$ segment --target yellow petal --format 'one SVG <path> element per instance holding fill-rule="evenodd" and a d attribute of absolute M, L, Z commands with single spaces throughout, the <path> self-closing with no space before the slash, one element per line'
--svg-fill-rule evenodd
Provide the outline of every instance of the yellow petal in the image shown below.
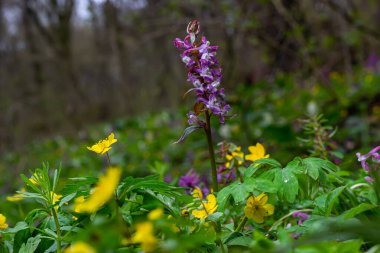
<path fill-rule="evenodd" d="M 257 211 L 253 213 L 252 219 L 257 223 L 263 223 L 264 221 L 264 217 L 265 213 L 263 209 L 257 209 L 259 210 L 255 210 Z"/>
<path fill-rule="evenodd" d="M 165 211 L 161 208 L 157 208 L 157 209 L 151 211 L 148 215 L 148 219 L 151 220 L 156 220 L 161 218 L 164 212 Z"/>
<path fill-rule="evenodd" d="M 258 204 L 259 205 L 264 205 L 266 204 L 268 200 L 268 196 L 264 193 L 261 193 L 257 198 L 256 196 L 255 200 Z"/>
<path fill-rule="evenodd" d="M 207 217 L 207 215 L 206 211 L 202 209 L 203 210 L 193 210 L 192 213 L 193 216 L 199 219 L 203 219 L 203 218 Z"/>
<path fill-rule="evenodd" d="M 216 199 L 215 195 L 211 194 L 210 194 L 205 198 L 207 199 L 207 203 L 204 204 L 206 210 L 208 214 L 211 214 L 215 212 L 218 206 L 217 207 Z"/>
<path fill-rule="evenodd" d="M 200 188 L 199 187 L 195 187 L 195 188 L 192 193 L 192 195 L 194 198 L 198 198 L 203 199 L 203 194 Z"/>
<path fill-rule="evenodd" d="M 274 206 L 271 204 L 267 204 L 262 207 L 266 210 L 266 212 L 265 216 L 268 216 L 273 215 L 274 211 Z"/>
<path fill-rule="evenodd" d="M 248 205 L 252 206 L 254 202 L 254 197 L 252 196 L 250 196 L 247 201 L 247 205 Z"/>
<path fill-rule="evenodd" d="M 263 145 L 261 143 L 257 143 L 256 146 L 256 154 L 260 157 L 264 157 L 265 153 L 265 149 Z"/>

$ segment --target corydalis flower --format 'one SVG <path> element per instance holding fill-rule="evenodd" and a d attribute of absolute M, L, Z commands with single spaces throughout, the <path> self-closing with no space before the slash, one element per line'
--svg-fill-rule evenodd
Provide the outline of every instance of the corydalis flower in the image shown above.
<path fill-rule="evenodd" d="M 183 40 L 176 38 L 173 43 L 179 49 L 184 51 L 180 55 L 188 71 L 188 81 L 192 83 L 193 87 L 190 91 L 194 90 L 196 94 L 198 104 L 202 104 L 204 108 L 219 118 L 220 123 L 225 123 L 225 118 L 230 108 L 230 106 L 225 102 L 224 95 L 224 89 L 218 89 L 222 78 L 221 68 L 216 58 L 216 52 L 219 46 L 211 46 L 204 35 L 200 39 L 198 36 L 200 29 L 199 22 L 195 20 L 189 23 L 187 30 L 188 35 Z M 204 122 L 198 118 L 200 111 L 196 110 L 188 114 L 188 121 L 190 125 L 198 125 L 203 126 Z"/>
<path fill-rule="evenodd" d="M 305 213 L 300 211 L 297 211 L 295 212 L 291 215 L 295 218 L 299 218 L 298 222 L 296 223 L 299 225 L 301 225 L 305 220 L 309 219 L 310 215 L 309 215 Z"/>
<path fill-rule="evenodd" d="M 190 169 L 186 174 L 186 175 L 181 177 L 179 180 L 179 186 L 183 187 L 187 187 L 194 188 L 199 185 L 200 181 L 200 178 L 199 174 L 192 169 Z"/>
<path fill-rule="evenodd" d="M 368 163 L 368 159 L 371 158 L 374 163 L 380 164 L 380 154 L 377 152 L 380 150 L 380 146 L 377 147 L 373 149 L 367 154 L 362 155 L 359 153 L 356 154 L 358 158 L 358 161 L 361 162 L 362 167 L 368 174 L 371 170 L 370 166 Z M 373 182 L 373 178 L 366 176 L 365 179 L 366 180 L 369 182 Z M 376 168 L 375 168 L 373 169 L 378 169 Z"/>
<path fill-rule="evenodd" d="M 223 184 L 225 185 L 230 183 L 236 178 L 236 174 L 234 170 L 230 168 L 222 166 L 220 166 L 217 170 L 217 179 L 219 184 Z"/>

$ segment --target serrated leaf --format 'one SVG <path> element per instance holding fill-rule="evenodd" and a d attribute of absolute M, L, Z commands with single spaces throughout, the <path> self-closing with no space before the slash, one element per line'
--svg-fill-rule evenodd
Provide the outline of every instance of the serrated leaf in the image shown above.
<path fill-rule="evenodd" d="M 293 203 L 298 193 L 299 187 L 298 180 L 294 174 L 288 169 L 284 168 L 284 169 L 276 171 L 275 176 L 274 183 L 277 187 L 278 191 L 278 196 L 283 199 L 290 203 Z"/>
<path fill-rule="evenodd" d="M 38 246 L 41 241 L 41 239 L 38 235 L 37 237 L 32 237 L 28 239 L 26 244 L 22 244 L 20 249 L 19 252 L 20 253 L 34 253 Z"/>
<path fill-rule="evenodd" d="M 299 187 L 297 178 L 296 177 L 293 173 L 287 170 L 283 170 L 282 173 L 282 180 L 283 194 L 285 198 L 289 203 L 293 203 L 295 201 L 296 195 L 297 197 Z"/>
<path fill-rule="evenodd" d="M 247 184 L 243 184 L 239 182 L 235 182 L 219 191 L 217 196 L 218 210 L 219 210 L 223 211 L 228 200 L 231 196 L 233 198 L 235 202 L 243 202 L 247 197 L 249 192 L 247 189 Z"/>
<path fill-rule="evenodd" d="M 6 232 L 7 233 L 17 233 L 17 232 L 22 230 L 27 229 L 29 228 L 26 222 L 22 221 L 20 222 L 18 222 L 15 227 L 11 228 L 8 228 Z"/>
<path fill-rule="evenodd" d="M 319 211 L 322 215 L 330 216 L 331 214 L 332 209 L 334 205 L 338 199 L 339 196 L 342 192 L 346 186 L 343 186 L 339 187 L 330 192 L 324 194 L 315 199 L 315 203 Z"/>
<path fill-rule="evenodd" d="M 275 184 L 272 182 L 268 180 L 258 178 L 254 180 L 256 181 L 256 185 L 255 183 L 255 189 L 256 189 L 263 192 L 271 193 L 275 193 L 277 192 L 277 188 Z"/>
<path fill-rule="evenodd" d="M 298 157 L 295 157 L 292 161 L 287 164 L 285 168 L 293 173 L 297 174 L 301 174 L 304 173 L 304 169 L 302 165 L 302 159 Z"/>
<path fill-rule="evenodd" d="M 245 189 L 249 192 L 253 192 L 253 190 L 258 190 L 264 192 L 275 193 L 277 192 L 277 188 L 273 182 L 269 180 L 261 178 L 246 178 L 245 177 L 243 185 L 244 183 Z"/>
<path fill-rule="evenodd" d="M 232 246 L 238 246 L 249 247 L 251 244 L 253 240 L 251 239 L 253 238 L 242 236 L 234 238 L 227 243 L 227 245 Z"/>
<path fill-rule="evenodd" d="M 277 161 L 271 158 L 263 158 L 265 159 L 261 159 L 257 160 L 253 163 L 245 170 L 244 175 L 246 177 L 252 177 L 258 170 L 264 166 L 267 166 L 271 168 L 282 168 L 281 164 Z"/>
<path fill-rule="evenodd" d="M 208 221 L 218 222 L 224 214 L 221 212 L 215 212 L 215 213 L 208 215 L 206 219 Z"/>

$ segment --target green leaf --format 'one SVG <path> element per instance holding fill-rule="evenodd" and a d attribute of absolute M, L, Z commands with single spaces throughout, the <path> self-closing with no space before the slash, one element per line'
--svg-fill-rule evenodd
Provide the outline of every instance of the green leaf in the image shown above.
<path fill-rule="evenodd" d="M 320 213 L 326 216 L 330 216 L 331 214 L 332 209 L 334 205 L 338 199 L 339 196 L 345 188 L 347 186 L 342 186 L 337 188 L 332 191 L 322 195 L 315 199 L 315 203 Z"/>
<path fill-rule="evenodd" d="M 361 213 L 374 208 L 377 206 L 375 205 L 374 205 L 366 203 L 363 203 L 359 205 L 355 207 L 354 207 L 347 211 L 343 214 L 343 218 L 346 219 L 344 220 L 352 218 Z"/>
<path fill-rule="evenodd" d="M 228 200 L 231 196 L 233 198 L 235 202 L 240 203 L 238 202 L 243 202 L 247 197 L 249 192 L 247 188 L 247 184 L 243 184 L 239 182 L 235 182 L 224 188 L 222 190 L 218 192 L 217 196 L 218 210 L 224 210 Z"/>
<path fill-rule="evenodd" d="M 265 166 L 269 166 L 271 168 L 282 168 L 281 164 L 277 161 L 273 159 L 269 158 L 265 158 L 257 160 L 253 163 L 245 170 L 244 175 L 246 177 L 252 177 L 252 175 L 256 173 L 259 169 Z"/>
<path fill-rule="evenodd" d="M 32 237 L 28 239 L 26 244 L 22 244 L 21 249 L 20 247 L 19 253 L 34 253 L 38 246 L 41 241 L 40 237 L 38 236 L 36 237 Z"/>
<path fill-rule="evenodd" d="M 228 241 L 227 245 L 232 246 L 240 246 L 249 247 L 251 244 L 253 240 L 251 239 L 253 238 L 242 236 L 234 238 L 232 240 Z"/>
<path fill-rule="evenodd" d="M 8 228 L 6 231 L 6 233 L 17 233 L 17 232 L 22 230 L 27 229 L 29 228 L 26 222 L 22 221 L 20 222 L 18 222 L 15 227 L 11 228 Z"/>
<path fill-rule="evenodd" d="M 296 157 L 290 162 L 289 162 L 285 168 L 290 171 L 296 174 L 300 174 L 304 173 L 304 169 L 302 165 L 302 159 L 300 157 Z"/>
<path fill-rule="evenodd" d="M 310 167 L 314 167 L 319 169 L 323 169 L 327 172 L 334 173 L 337 171 L 338 171 L 338 167 L 333 163 L 327 160 L 326 160 L 319 158 L 314 157 L 311 157 L 303 159 L 303 162 L 307 169 Z"/>
<path fill-rule="evenodd" d="M 215 213 L 208 215 L 206 219 L 208 221 L 218 222 L 224 214 L 221 212 L 215 212 Z"/>
<path fill-rule="evenodd" d="M 277 187 L 279 195 L 279 197 L 286 200 L 287 202 L 292 203 L 294 202 L 296 197 L 298 193 L 299 187 L 298 179 L 297 178 L 289 168 L 285 168 L 281 170 L 278 170 L 275 175 L 274 183 Z"/>
<path fill-rule="evenodd" d="M 254 189 L 258 190 L 262 192 L 275 193 L 277 192 L 277 188 L 275 184 L 271 181 L 266 179 L 258 178 L 247 178 L 244 180 L 244 184 L 248 192 L 253 192 Z"/>
<path fill-rule="evenodd" d="M 180 138 L 175 142 L 173 143 L 176 144 L 180 143 L 184 141 L 188 135 L 189 135 L 193 132 L 197 130 L 202 129 L 202 127 L 201 126 L 193 125 L 195 126 L 190 126 L 186 128 Z"/>
<path fill-rule="evenodd" d="M 65 205 L 63 204 L 67 203 L 71 200 L 76 196 L 76 193 L 71 193 L 73 194 L 70 194 L 61 199 L 59 205 L 60 206 Z"/>

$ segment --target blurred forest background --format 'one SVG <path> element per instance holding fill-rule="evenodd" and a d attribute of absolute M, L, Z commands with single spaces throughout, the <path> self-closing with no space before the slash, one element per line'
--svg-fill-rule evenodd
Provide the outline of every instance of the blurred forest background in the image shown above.
<path fill-rule="evenodd" d="M 345 136 L 345 141 L 353 139 L 352 134 L 358 134 L 358 139 L 367 145 L 380 140 L 378 133 L 379 122 L 380 106 L 379 58 L 380 54 L 380 2 L 376 0 L 243 0 L 190 0 L 186 1 L 164 0 L 0 0 L 0 151 L 19 147 L 36 139 L 61 134 L 68 136 L 75 134 L 85 126 L 98 122 L 164 110 L 174 110 L 183 104 L 183 93 L 190 87 L 186 80 L 186 71 L 172 42 L 175 37 L 184 38 L 186 23 L 195 18 L 201 22 L 203 32 L 213 45 L 220 45 L 218 57 L 223 67 L 223 86 L 233 108 L 239 108 L 243 127 L 245 122 L 249 142 L 262 135 L 255 128 L 249 133 L 249 122 L 259 122 L 256 126 L 271 125 L 272 131 L 267 138 L 280 126 L 286 136 L 292 126 L 292 120 L 304 116 L 309 108 L 318 107 L 320 113 L 325 113 L 334 125 L 352 129 Z M 252 116 L 245 112 L 258 112 Z"/>

